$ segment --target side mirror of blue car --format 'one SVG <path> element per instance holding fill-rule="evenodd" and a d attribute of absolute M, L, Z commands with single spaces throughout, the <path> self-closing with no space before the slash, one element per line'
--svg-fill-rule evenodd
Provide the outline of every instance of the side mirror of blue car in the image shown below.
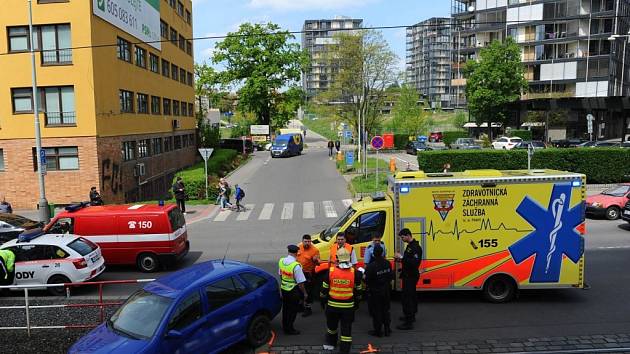
<path fill-rule="evenodd" d="M 168 338 L 178 339 L 183 337 L 183 335 L 180 331 L 176 330 L 169 330 L 166 336 Z"/>

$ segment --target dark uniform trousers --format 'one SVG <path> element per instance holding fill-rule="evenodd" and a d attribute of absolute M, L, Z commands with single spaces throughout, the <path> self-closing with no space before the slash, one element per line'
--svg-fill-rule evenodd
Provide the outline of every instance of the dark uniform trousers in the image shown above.
<path fill-rule="evenodd" d="M 401 299 L 404 317 L 406 322 L 410 323 L 414 320 L 417 313 L 417 308 L 418 304 L 417 297 L 416 285 L 419 279 L 419 275 L 418 277 L 410 276 L 412 277 L 402 277 L 402 290 Z"/>
<path fill-rule="evenodd" d="M 336 347 L 337 341 L 338 330 L 340 326 L 340 334 L 339 341 L 340 339 L 339 353 L 349 353 L 351 348 L 352 340 L 351 334 L 352 324 L 354 320 L 354 308 L 339 308 L 328 305 L 326 308 L 327 332 L 326 337 L 326 344 Z"/>
<path fill-rule="evenodd" d="M 381 332 L 383 328 L 389 328 L 391 323 L 390 308 L 390 293 L 389 289 L 376 289 L 374 290 L 370 290 L 368 294 L 368 309 L 373 321 L 373 327 L 377 332 Z"/>
<path fill-rule="evenodd" d="M 294 323 L 296 319 L 298 313 L 301 309 L 300 302 L 301 298 L 297 285 L 290 291 L 282 290 L 282 326 L 284 331 L 290 331 L 294 330 Z"/>
<path fill-rule="evenodd" d="M 304 283 L 305 289 L 308 296 L 308 300 L 304 303 L 304 308 L 310 307 L 313 302 L 314 297 L 315 299 L 315 294 L 313 293 L 315 289 L 314 283 L 315 279 L 314 280 L 315 275 L 311 272 L 304 272 L 304 277 L 305 275 L 306 280 Z"/>

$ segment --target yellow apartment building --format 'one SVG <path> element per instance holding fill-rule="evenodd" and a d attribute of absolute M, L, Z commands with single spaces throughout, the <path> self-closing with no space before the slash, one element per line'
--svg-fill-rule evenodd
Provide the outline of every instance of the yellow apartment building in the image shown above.
<path fill-rule="evenodd" d="M 196 156 L 196 142 L 194 108 L 192 29 L 192 1 L 185 0 L 32 0 L 34 35 L 29 39 L 28 22 L 28 4 L 26 0 L 2 0 L 3 8 L 12 10 L 0 12 L 0 198 L 4 197 L 17 209 L 34 209 L 39 198 L 34 133 L 33 101 L 29 50 L 32 44 L 35 49 L 42 145 L 46 152 L 46 192 L 49 202 L 59 204 L 88 200 L 89 188 L 96 185 L 106 203 L 119 203 L 164 198 L 170 190 L 175 171 L 194 163 Z"/>

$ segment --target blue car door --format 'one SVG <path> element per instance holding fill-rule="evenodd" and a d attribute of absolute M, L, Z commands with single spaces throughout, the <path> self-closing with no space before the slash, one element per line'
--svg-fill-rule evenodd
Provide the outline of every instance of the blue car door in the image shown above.
<path fill-rule="evenodd" d="M 173 309 L 168 318 L 161 347 L 163 353 L 175 353 L 179 354 L 208 352 L 209 348 L 209 339 L 206 332 L 206 318 L 203 311 L 200 292 L 199 289 L 184 296 Z"/>
<path fill-rule="evenodd" d="M 243 283 L 235 276 L 231 276 L 213 282 L 205 287 L 205 292 L 207 299 L 209 310 L 207 322 L 209 329 L 209 339 L 213 344 L 215 348 L 223 348 L 234 344 L 243 339 L 246 333 L 248 323 L 247 322 L 251 316 L 251 309 L 255 306 L 252 295 L 247 293 L 247 289 Z"/>

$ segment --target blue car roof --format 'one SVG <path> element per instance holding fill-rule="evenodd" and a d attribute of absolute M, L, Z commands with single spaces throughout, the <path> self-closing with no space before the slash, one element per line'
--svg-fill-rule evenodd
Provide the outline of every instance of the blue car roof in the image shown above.
<path fill-rule="evenodd" d="M 282 134 L 284 135 L 280 135 L 276 137 L 276 140 L 287 140 L 289 139 L 294 135 L 296 134 Z"/>
<path fill-rule="evenodd" d="M 225 260 L 222 265 L 222 260 L 214 260 L 203 262 L 162 277 L 146 285 L 143 289 L 158 295 L 172 298 L 176 298 L 179 294 L 191 289 L 228 275 L 245 271 L 254 271 L 261 272 L 259 269 L 250 265 L 236 261 Z"/>

